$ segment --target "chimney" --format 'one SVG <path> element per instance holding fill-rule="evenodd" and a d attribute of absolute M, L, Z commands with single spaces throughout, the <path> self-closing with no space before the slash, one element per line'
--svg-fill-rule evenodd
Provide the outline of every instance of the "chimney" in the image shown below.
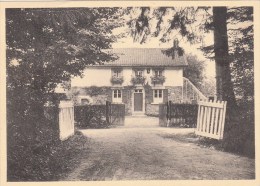
<path fill-rule="evenodd" d="M 175 40 L 174 38 L 173 45 L 174 53 L 174 57 L 175 59 L 179 57 L 179 42 L 177 38 Z"/>
<path fill-rule="evenodd" d="M 173 42 L 173 47 L 177 49 L 178 47 L 179 49 L 179 42 L 177 38 L 175 38 Z"/>

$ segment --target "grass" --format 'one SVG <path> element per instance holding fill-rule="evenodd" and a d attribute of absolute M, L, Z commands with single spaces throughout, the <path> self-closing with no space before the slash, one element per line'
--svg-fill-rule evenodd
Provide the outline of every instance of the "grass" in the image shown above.
<path fill-rule="evenodd" d="M 160 135 L 162 138 L 174 140 L 179 142 L 188 143 L 193 143 L 199 146 L 206 148 L 217 149 L 215 150 L 230 152 L 236 154 L 237 154 L 251 158 L 254 158 L 255 154 L 254 153 L 254 146 L 250 142 L 254 140 L 247 138 L 247 140 L 241 140 L 239 136 L 237 140 L 234 138 L 232 142 L 230 139 L 218 140 L 205 137 L 197 136 L 197 135 L 193 133 L 189 133 L 187 134 L 166 134 Z M 238 132 L 232 132 L 234 136 Z M 230 148 L 231 145 L 234 148 Z M 227 145 L 228 142 L 228 146 Z"/>

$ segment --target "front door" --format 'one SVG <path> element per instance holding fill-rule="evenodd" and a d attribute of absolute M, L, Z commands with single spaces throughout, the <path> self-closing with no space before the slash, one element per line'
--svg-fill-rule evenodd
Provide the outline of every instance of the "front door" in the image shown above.
<path fill-rule="evenodd" d="M 134 96 L 134 111 L 137 112 L 142 112 L 143 110 L 143 93 L 141 89 L 137 89 L 136 91 L 135 89 Z"/>

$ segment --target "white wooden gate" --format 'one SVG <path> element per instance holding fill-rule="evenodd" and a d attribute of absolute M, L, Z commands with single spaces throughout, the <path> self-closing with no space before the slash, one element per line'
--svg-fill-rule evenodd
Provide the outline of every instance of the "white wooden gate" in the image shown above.
<path fill-rule="evenodd" d="M 74 134 L 74 109 L 73 102 L 71 101 L 60 101 L 59 108 L 59 134 L 60 140 L 65 140 L 70 136 Z"/>
<path fill-rule="evenodd" d="M 224 128 L 226 111 L 226 101 L 221 101 L 223 102 L 218 101 L 214 102 L 215 101 L 199 101 L 198 103 L 199 107 L 198 109 L 197 126 L 195 130 L 195 134 L 202 136 L 203 136 L 216 139 L 223 139 Z"/>

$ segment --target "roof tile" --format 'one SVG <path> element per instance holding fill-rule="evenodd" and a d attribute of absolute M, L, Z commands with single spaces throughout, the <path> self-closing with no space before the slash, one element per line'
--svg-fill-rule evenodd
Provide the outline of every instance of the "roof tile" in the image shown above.
<path fill-rule="evenodd" d="M 162 53 L 163 48 L 115 48 L 108 52 L 110 52 L 116 54 L 119 58 L 116 60 L 112 62 L 107 62 L 102 65 L 103 66 L 161 66 L 165 67 L 169 66 L 173 67 L 178 66 L 187 66 L 187 61 L 185 56 L 181 56 L 177 58 L 173 59 L 172 57 L 169 57 Z"/>

